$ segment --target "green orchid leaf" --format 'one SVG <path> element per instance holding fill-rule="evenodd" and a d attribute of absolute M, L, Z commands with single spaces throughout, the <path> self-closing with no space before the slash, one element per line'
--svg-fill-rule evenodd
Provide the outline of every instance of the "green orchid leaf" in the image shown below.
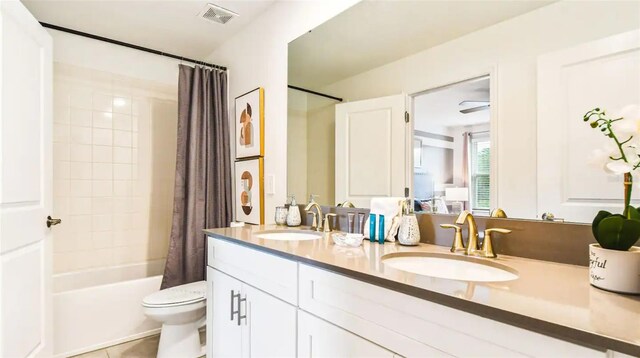
<path fill-rule="evenodd" d="M 597 241 L 598 240 L 598 236 L 597 229 L 600 222 L 601 221 L 606 218 L 612 216 L 612 213 L 611 213 L 607 211 L 599 211 L 592 223 L 592 232 Z"/>
<path fill-rule="evenodd" d="M 632 220 L 625 220 L 623 224 L 622 231 L 620 236 L 620 240 L 618 246 L 616 250 L 627 251 L 637 242 L 640 237 L 640 221 L 631 219 Z"/>
<path fill-rule="evenodd" d="M 640 237 L 640 221 L 631 219 L 630 220 L 621 215 L 615 214 L 600 220 L 596 230 L 597 234 L 596 238 L 598 242 L 603 248 L 624 251 L 628 250 Z"/>
<path fill-rule="evenodd" d="M 640 220 L 640 212 L 639 210 L 631 206 L 628 206 L 625 212 L 625 216 L 627 216 L 631 219 L 636 220 Z M 628 215 L 626 214 L 630 214 L 630 216 Z"/>

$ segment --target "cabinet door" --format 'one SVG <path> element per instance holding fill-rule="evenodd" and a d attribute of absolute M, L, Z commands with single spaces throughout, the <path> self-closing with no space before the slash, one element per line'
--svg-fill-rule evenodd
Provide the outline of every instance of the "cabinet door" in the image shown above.
<path fill-rule="evenodd" d="M 296 331 L 297 309 L 293 306 L 251 286 L 244 284 L 243 289 L 243 298 L 246 298 L 241 307 L 242 314 L 248 317 L 242 321 L 243 327 L 243 356 L 248 357 L 296 357 Z"/>
<path fill-rule="evenodd" d="M 299 311 L 298 316 L 298 357 L 394 357 L 393 353 L 348 331 L 342 329 L 303 311 Z"/>
<path fill-rule="evenodd" d="M 242 330 L 238 323 L 238 314 L 232 312 L 238 310 L 238 299 L 233 297 L 241 292 L 242 286 L 241 282 L 208 266 L 207 277 L 209 289 L 209 295 L 207 311 L 207 352 L 209 357 L 240 357 L 242 352 Z"/>

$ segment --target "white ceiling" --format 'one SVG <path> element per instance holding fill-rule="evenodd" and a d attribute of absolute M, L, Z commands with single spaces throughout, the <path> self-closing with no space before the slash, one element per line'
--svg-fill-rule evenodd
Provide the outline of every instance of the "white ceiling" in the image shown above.
<path fill-rule="evenodd" d="M 448 41 L 549 4 L 554 1 L 535 1 L 531 0 L 513 1 L 508 0 L 492 1 L 487 0 L 457 1 L 414 1 L 365 1 L 357 4 L 289 44 L 289 84 L 317 90 L 323 86 L 374 68 Z"/>
<path fill-rule="evenodd" d="M 460 110 L 477 106 L 480 104 L 458 105 L 463 101 L 489 101 L 490 91 L 490 81 L 488 77 L 483 79 L 468 81 L 427 92 L 427 93 L 414 97 L 414 106 L 415 128 L 420 129 L 439 127 L 468 126 L 486 123 L 489 123 L 490 117 L 490 110 L 485 110 L 466 114 L 460 113 Z"/>
<path fill-rule="evenodd" d="M 146 0 L 132 1 L 99 0 L 87 1 L 23 0 L 24 4 L 39 21 L 77 30 L 195 59 L 203 60 L 219 45 L 249 24 L 275 2 L 271 0 L 235 1 L 198 1 L 193 0 L 155 1 Z M 235 12 L 240 15 L 224 25 L 207 21 L 197 17 L 208 2 L 215 4 Z"/>

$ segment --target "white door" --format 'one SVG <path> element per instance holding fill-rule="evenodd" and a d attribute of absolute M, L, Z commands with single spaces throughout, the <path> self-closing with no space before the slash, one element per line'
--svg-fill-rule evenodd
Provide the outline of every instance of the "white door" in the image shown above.
<path fill-rule="evenodd" d="M 393 353 L 348 331 L 342 329 L 303 311 L 300 311 L 298 325 L 298 357 L 394 357 Z"/>
<path fill-rule="evenodd" d="M 246 306 L 241 307 L 242 314 L 246 314 L 247 319 L 242 321 L 244 326 L 243 343 L 243 357 L 296 357 L 296 338 L 297 308 L 251 286 L 244 284 L 243 289 L 243 296 L 246 300 Z"/>
<path fill-rule="evenodd" d="M 589 157 L 594 149 L 601 148 L 611 140 L 592 128 L 581 119 L 585 113 L 594 108 L 619 109 L 628 104 L 640 104 L 640 31 L 633 31 L 591 42 L 572 48 L 540 56 L 538 63 L 538 130 L 537 135 L 538 215 L 544 212 L 552 212 L 555 216 L 578 222 L 591 222 L 599 210 L 622 212 L 623 194 L 622 176 L 608 176 L 600 169 L 589 164 Z M 640 198 L 640 190 L 634 190 L 633 197 L 637 206 Z"/>
<path fill-rule="evenodd" d="M 240 357 L 242 353 L 242 331 L 239 319 L 239 308 L 238 295 L 241 294 L 242 286 L 241 282 L 217 270 L 207 267 L 207 277 L 209 288 L 209 298 L 207 308 L 207 348 L 209 357 Z"/>
<path fill-rule="evenodd" d="M 20 2 L 15 1 L 0 1 L 0 323 L 0 357 L 24 357 L 51 356 L 52 350 L 51 230 L 45 225 L 52 208 L 52 39 Z"/>
<path fill-rule="evenodd" d="M 349 200 L 358 207 L 369 207 L 371 197 L 405 197 L 405 188 L 409 186 L 407 180 L 411 152 L 407 148 L 407 123 L 405 123 L 406 95 L 391 96 L 346 103 L 336 105 L 335 152 L 335 199 L 337 203 Z"/>

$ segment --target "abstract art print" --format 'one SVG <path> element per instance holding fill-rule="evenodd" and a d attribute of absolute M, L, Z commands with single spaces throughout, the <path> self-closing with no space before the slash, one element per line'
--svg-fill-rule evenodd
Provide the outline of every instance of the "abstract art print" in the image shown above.
<path fill-rule="evenodd" d="M 235 98 L 235 131 L 236 135 L 235 137 L 236 159 L 260 156 L 264 156 L 264 88 L 258 88 Z"/>
<path fill-rule="evenodd" d="M 263 158 L 258 158 L 235 162 L 235 205 L 236 221 L 241 221 L 252 224 L 264 224 L 264 179 Z"/>

